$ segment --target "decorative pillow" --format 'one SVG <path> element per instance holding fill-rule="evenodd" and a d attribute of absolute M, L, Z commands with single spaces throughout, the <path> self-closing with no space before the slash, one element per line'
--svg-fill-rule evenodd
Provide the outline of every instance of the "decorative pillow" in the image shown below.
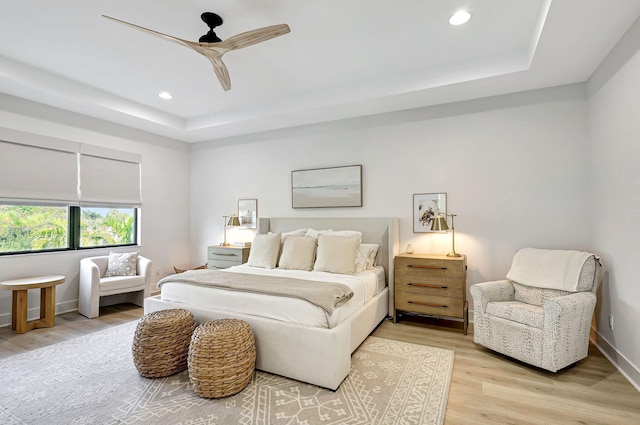
<path fill-rule="evenodd" d="M 292 231 L 286 232 L 281 232 L 281 242 L 284 243 L 285 239 L 290 236 L 305 236 L 307 230 L 308 229 L 305 228 L 296 230 Z"/>
<path fill-rule="evenodd" d="M 322 230 L 316 230 L 312 228 L 308 228 L 306 232 L 306 236 L 311 237 L 318 238 L 319 235 L 327 235 L 336 236 L 351 237 L 361 239 L 362 233 L 358 231 L 348 230 L 334 230 L 330 229 Z"/>
<path fill-rule="evenodd" d="M 341 236 L 324 235 L 320 233 L 318 240 L 317 257 L 314 266 L 314 271 L 322 271 L 331 273 L 352 274 L 355 272 L 355 263 L 356 257 L 360 243 L 360 239 Z"/>
<path fill-rule="evenodd" d="M 346 237 L 357 238 L 361 240 L 362 234 L 360 231 L 348 230 L 338 230 L 340 231 L 333 230 L 329 230 L 327 234 L 329 235 L 336 236 L 341 236 Z"/>
<path fill-rule="evenodd" d="M 356 260 L 355 268 L 356 272 L 361 271 L 374 269 L 378 252 L 380 245 L 376 244 L 362 243 L 359 248 L 358 253 Z"/>
<path fill-rule="evenodd" d="M 316 230 L 312 228 L 308 228 L 306 232 L 305 236 L 310 237 L 316 238 L 317 239 L 320 234 L 328 234 L 333 231 L 331 229 L 323 230 Z"/>
<path fill-rule="evenodd" d="M 138 252 L 128 253 L 117 253 L 111 252 L 109 255 L 108 266 L 104 277 L 121 276 L 135 276 L 137 273 L 137 268 Z"/>
<path fill-rule="evenodd" d="M 272 234 L 260 234 L 256 235 L 252 243 L 247 265 L 261 268 L 272 269 L 276 267 L 277 262 L 280 249 L 280 245 L 281 237 L 280 233 L 274 233 Z"/>
<path fill-rule="evenodd" d="M 317 241 L 315 238 L 303 236 L 289 236 L 285 239 L 279 262 L 279 268 L 283 269 L 300 270 L 309 271 L 313 269 L 316 251 Z"/>

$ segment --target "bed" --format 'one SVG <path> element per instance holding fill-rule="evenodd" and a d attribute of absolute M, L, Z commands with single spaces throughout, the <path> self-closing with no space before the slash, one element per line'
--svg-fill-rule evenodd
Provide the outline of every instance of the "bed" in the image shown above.
<path fill-rule="evenodd" d="M 316 229 L 351 230 L 361 232 L 362 243 L 380 244 L 374 271 L 367 277 L 354 276 L 354 281 L 371 279 L 378 284 L 381 280 L 387 284 L 358 306 L 346 312 L 339 307 L 328 317 L 337 313 L 345 317 L 329 317 L 325 326 L 321 323 L 307 323 L 280 317 L 270 317 L 268 312 L 259 313 L 254 308 L 232 311 L 228 307 L 233 302 L 225 302 L 225 308 L 211 307 L 206 303 L 197 300 L 203 299 L 200 295 L 181 297 L 176 287 L 165 283 L 161 294 L 145 299 L 145 313 L 172 308 L 184 308 L 192 311 L 199 323 L 224 318 L 237 318 L 250 324 L 255 336 L 257 352 L 256 368 L 268 372 L 335 390 L 349 373 L 352 353 L 386 316 L 392 315 L 393 305 L 393 257 L 399 252 L 398 220 L 394 218 L 260 218 L 258 222 L 258 234 L 285 233 L 301 229 Z M 279 275 L 277 268 L 272 274 Z M 290 311 L 282 308 L 276 308 L 281 311 Z"/>

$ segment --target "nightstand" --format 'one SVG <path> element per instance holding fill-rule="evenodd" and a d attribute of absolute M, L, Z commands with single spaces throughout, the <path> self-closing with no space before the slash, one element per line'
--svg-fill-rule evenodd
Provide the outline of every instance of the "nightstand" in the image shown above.
<path fill-rule="evenodd" d="M 223 269 L 242 264 L 247 262 L 249 255 L 250 247 L 222 246 L 209 246 L 207 249 L 207 269 Z"/>
<path fill-rule="evenodd" d="M 450 257 L 443 255 L 401 254 L 395 257 L 394 264 L 395 278 L 394 282 L 395 286 L 394 323 L 398 321 L 398 315 L 404 312 L 463 319 L 464 334 L 467 335 L 468 321 L 468 307 L 466 297 L 466 256 Z"/>

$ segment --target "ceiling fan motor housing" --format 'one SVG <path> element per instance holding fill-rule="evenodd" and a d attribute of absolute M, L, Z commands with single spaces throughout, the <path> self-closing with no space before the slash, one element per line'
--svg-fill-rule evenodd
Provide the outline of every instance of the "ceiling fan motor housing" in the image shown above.
<path fill-rule="evenodd" d="M 199 42 L 204 43 L 216 43 L 222 41 L 216 34 L 212 29 L 223 24 L 223 20 L 220 16 L 215 13 L 211 12 L 205 12 L 201 14 L 201 18 L 209 28 L 209 31 L 204 35 L 199 38 Z"/>

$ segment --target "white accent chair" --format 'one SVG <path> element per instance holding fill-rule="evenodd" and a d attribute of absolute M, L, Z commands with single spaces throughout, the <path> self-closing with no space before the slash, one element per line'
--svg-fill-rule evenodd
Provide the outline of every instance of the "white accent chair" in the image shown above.
<path fill-rule="evenodd" d="M 574 290 L 552 289 L 545 287 L 539 287 L 523 284 L 511 279 L 518 254 L 515 255 L 510 273 L 505 280 L 474 284 L 469 288 L 474 304 L 474 342 L 490 349 L 526 363 L 554 372 L 577 362 L 588 356 L 589 338 L 593 314 L 596 303 L 596 293 L 602 277 L 602 266 L 598 258 L 592 254 L 573 267 L 573 281 L 578 280 Z M 537 264 L 524 264 L 531 267 L 528 271 L 534 278 L 553 279 L 560 273 L 553 274 L 548 263 L 542 261 Z M 546 251 L 551 255 L 561 251 L 539 250 Z M 579 253 L 576 251 L 562 251 L 566 253 Z M 565 270 L 570 268 L 568 261 Z M 563 269 L 561 261 L 559 269 Z"/>
<path fill-rule="evenodd" d="M 148 287 L 150 280 L 152 265 L 152 261 L 142 256 L 138 256 L 136 276 L 120 276 L 104 277 L 108 266 L 109 255 L 84 258 L 80 262 L 79 299 L 78 307 L 79 313 L 89 318 L 99 317 L 99 307 L 109 305 L 129 302 L 144 307 L 144 298 L 150 295 Z M 121 293 L 121 297 L 110 297 Z"/>

